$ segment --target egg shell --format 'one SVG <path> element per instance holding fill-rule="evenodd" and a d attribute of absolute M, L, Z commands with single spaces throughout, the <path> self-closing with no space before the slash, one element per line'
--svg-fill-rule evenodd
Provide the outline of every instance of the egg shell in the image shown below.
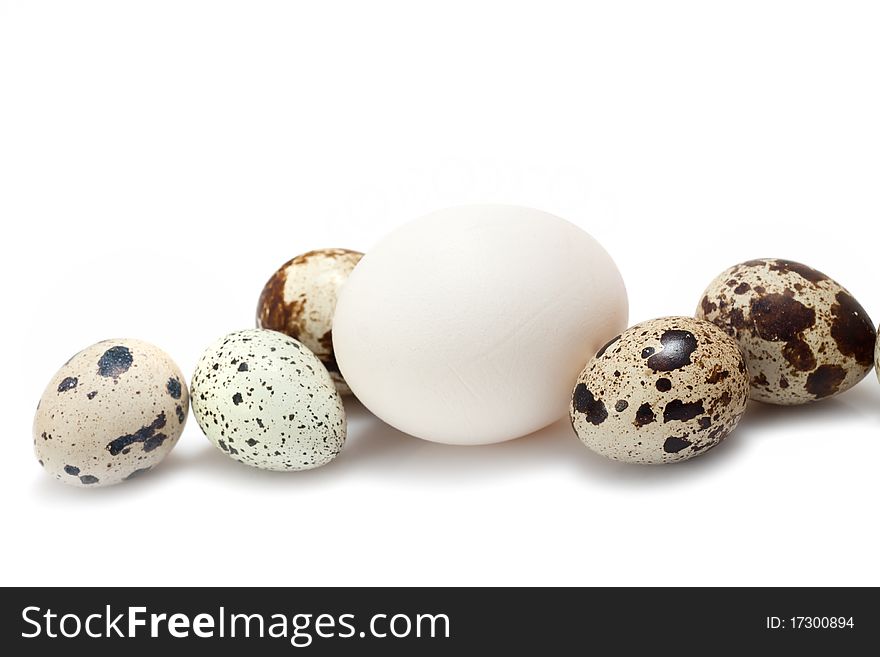
<path fill-rule="evenodd" d="M 582 442 L 595 452 L 612 459 L 632 463 L 655 464 L 676 462 L 692 458 L 719 444 L 737 425 L 746 407 L 749 383 L 745 361 L 735 342 L 714 324 L 688 317 L 666 317 L 640 323 L 628 329 L 601 349 L 580 374 L 572 396 L 570 410 L 573 428 Z"/>
<path fill-rule="evenodd" d="M 726 270 L 709 284 L 695 315 L 713 322 L 735 338 L 746 357 L 751 376 L 751 399 L 782 405 L 802 404 L 830 397 L 845 391 L 861 380 L 873 367 L 876 330 L 865 310 L 845 288 L 824 274 L 803 264 L 783 259 L 758 259 L 741 263 Z"/>
<path fill-rule="evenodd" d="M 878 339 L 875 345 L 875 352 L 874 356 L 875 362 L 875 371 L 879 381 L 880 379 L 880 331 L 878 331 Z"/>
<path fill-rule="evenodd" d="M 338 391 L 342 394 L 350 394 L 350 390 L 339 371 L 332 345 L 332 322 L 339 290 L 362 257 L 363 253 L 345 249 L 319 249 L 297 256 L 280 267 L 265 285 L 259 299 L 256 317 L 257 327 L 282 332 L 298 340 L 312 351 L 326 367 L 331 376 Z"/>
<path fill-rule="evenodd" d="M 381 419 L 405 433 L 435 442 L 470 445 L 492 443 L 520 437 L 550 424 L 565 415 L 570 390 L 584 361 L 602 344 L 626 326 L 627 298 L 622 278 L 610 256 L 590 235 L 567 221 L 541 211 L 513 206 L 479 205 L 446 209 L 411 222 L 391 233 L 365 255 L 340 292 L 333 328 L 334 347 L 342 374 L 359 400 Z"/>
<path fill-rule="evenodd" d="M 167 456 L 176 444 L 185 426 L 189 407 L 189 394 L 182 372 L 166 353 L 149 343 L 130 339 L 102 341 L 77 353 L 53 377 L 40 400 L 33 424 L 35 454 L 49 475 L 72 486 L 95 487 L 115 484 L 151 469 Z"/>
<path fill-rule="evenodd" d="M 298 341 L 279 332 L 259 329 L 249 329 L 229 334 L 208 347 L 197 364 L 191 383 L 194 413 L 200 427 L 211 442 L 231 458 L 257 468 L 285 471 L 310 469 L 324 465 L 333 459 L 342 449 L 346 434 L 346 418 L 341 399 L 328 372 L 315 355 Z"/>

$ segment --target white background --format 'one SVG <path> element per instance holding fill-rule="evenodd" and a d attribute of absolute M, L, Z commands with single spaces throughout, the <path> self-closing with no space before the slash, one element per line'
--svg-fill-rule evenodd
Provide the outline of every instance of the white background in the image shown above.
<path fill-rule="evenodd" d="M 260 288 L 277 266 L 299 252 L 329 245 L 366 250 L 391 228 L 431 210 L 472 201 L 530 205 L 570 219 L 597 237 L 617 260 L 630 292 L 631 322 L 668 314 L 691 314 L 707 281 L 734 262 L 765 255 L 801 260 L 835 277 L 880 320 L 876 257 L 880 206 L 880 8 L 870 2 L 605 3 L 515 2 L 0 2 L 0 222 L 2 233 L 2 584 L 405 584 L 792 584 L 880 585 L 876 536 L 880 450 L 880 387 L 873 374 L 848 394 L 809 407 L 782 409 L 754 404 L 729 441 L 701 458 L 670 467 L 638 467 L 604 461 L 579 444 L 565 420 L 539 434 L 501 445 L 474 448 L 434 445 L 401 435 L 350 402 L 350 437 L 343 455 L 323 470 L 269 474 L 230 461 L 207 442 L 192 417 L 179 446 L 154 474 L 116 487 L 85 491 L 62 486 L 42 472 L 31 452 L 31 414 L 48 379 L 73 352 L 102 338 L 137 337 L 164 347 L 189 374 L 204 346 L 227 331 L 250 326 Z"/>

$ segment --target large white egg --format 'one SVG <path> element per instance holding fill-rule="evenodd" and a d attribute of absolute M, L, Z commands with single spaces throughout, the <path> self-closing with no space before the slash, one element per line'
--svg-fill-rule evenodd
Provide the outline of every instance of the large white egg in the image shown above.
<path fill-rule="evenodd" d="M 454 444 L 487 444 L 520 437 L 549 425 L 567 413 L 570 393 L 581 369 L 599 348 L 627 326 L 628 308 L 626 292 L 620 273 L 607 252 L 588 233 L 560 218 L 534 209 L 499 205 L 476 205 L 444 209 L 409 223 L 389 235 L 363 257 L 340 292 L 333 325 L 333 343 L 339 367 L 351 390 L 375 415 L 401 431 L 431 441 Z"/>

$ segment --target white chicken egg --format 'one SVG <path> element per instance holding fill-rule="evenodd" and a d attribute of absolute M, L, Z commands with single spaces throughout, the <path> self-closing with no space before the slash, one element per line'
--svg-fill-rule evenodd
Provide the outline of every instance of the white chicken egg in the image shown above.
<path fill-rule="evenodd" d="M 627 324 L 627 297 L 622 278 L 610 256 L 590 235 L 568 221 L 538 210 L 504 205 L 474 205 L 441 210 L 394 231 L 365 255 L 340 291 L 333 326 L 333 342 L 339 369 L 353 392 L 378 417 L 404 432 L 431 441 L 456 444 L 485 444 L 516 438 L 545 427 L 565 415 L 571 389 L 585 360 Z"/>

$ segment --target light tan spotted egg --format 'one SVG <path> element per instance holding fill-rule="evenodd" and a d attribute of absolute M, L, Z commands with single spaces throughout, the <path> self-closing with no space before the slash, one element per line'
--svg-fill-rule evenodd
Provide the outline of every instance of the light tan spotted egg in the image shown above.
<path fill-rule="evenodd" d="M 601 349 L 580 374 L 574 389 L 570 409 L 572 425 L 580 440 L 592 450 L 611 459 L 632 463 L 653 464 L 668 463 L 690 459 L 716 446 L 735 428 L 745 409 L 748 397 L 748 375 L 745 362 L 735 342 L 712 323 L 688 317 L 666 317 L 640 323 L 628 329 Z"/>
<path fill-rule="evenodd" d="M 186 422 L 189 406 L 189 394 L 182 372 L 165 352 L 148 343 L 130 339 L 102 341 L 77 353 L 56 373 L 41 397 L 33 424 L 34 448 L 40 463 L 51 476 L 69 485 L 93 487 L 115 484 L 151 469 L 166 457 L 178 441 Z"/>

